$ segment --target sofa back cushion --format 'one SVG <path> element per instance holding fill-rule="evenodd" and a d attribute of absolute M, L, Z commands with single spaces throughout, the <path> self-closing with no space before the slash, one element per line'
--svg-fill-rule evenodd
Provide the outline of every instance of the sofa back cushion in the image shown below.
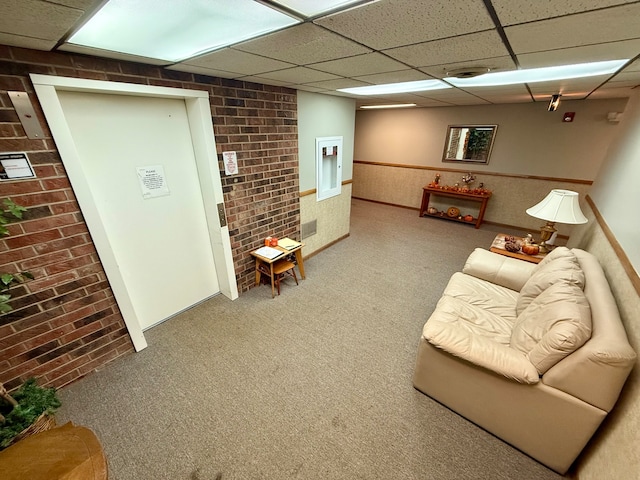
<path fill-rule="evenodd" d="M 550 286 L 537 296 L 517 318 L 512 331 L 510 346 L 526 354 L 529 360 L 536 368 L 541 375 L 562 359 L 582 346 L 591 337 L 591 313 L 589 304 L 581 287 L 574 283 L 560 282 Z"/>
<path fill-rule="evenodd" d="M 547 256 L 537 267 L 520 291 L 516 304 L 516 315 L 519 316 L 530 304 L 534 299 L 550 286 L 556 283 L 562 282 L 576 285 L 582 289 L 584 288 L 585 277 L 575 254 L 565 247 L 558 247 Z M 559 250 L 558 254 L 554 253 Z"/>

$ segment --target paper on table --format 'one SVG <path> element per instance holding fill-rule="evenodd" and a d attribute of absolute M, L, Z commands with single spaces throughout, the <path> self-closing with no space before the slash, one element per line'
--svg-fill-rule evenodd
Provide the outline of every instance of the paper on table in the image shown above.
<path fill-rule="evenodd" d="M 285 253 L 281 251 L 267 246 L 257 249 L 254 253 L 256 254 L 269 259 L 273 259 L 279 256 L 284 254 Z"/>
<path fill-rule="evenodd" d="M 278 240 L 278 245 L 283 248 L 287 248 L 285 249 L 291 250 L 301 245 L 300 243 L 288 238 L 285 238 Z"/>

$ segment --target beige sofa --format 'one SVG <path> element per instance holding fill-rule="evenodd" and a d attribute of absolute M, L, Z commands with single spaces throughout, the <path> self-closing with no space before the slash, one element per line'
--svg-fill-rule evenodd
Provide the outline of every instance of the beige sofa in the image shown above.
<path fill-rule="evenodd" d="M 561 474 L 566 472 L 614 405 L 635 362 L 636 355 L 628 342 L 616 305 L 601 267 L 595 257 L 585 251 L 558 247 L 538 265 L 477 249 L 470 255 L 462 271 L 453 275 L 433 313 L 425 325 L 419 344 L 413 382 L 416 388 Z"/>

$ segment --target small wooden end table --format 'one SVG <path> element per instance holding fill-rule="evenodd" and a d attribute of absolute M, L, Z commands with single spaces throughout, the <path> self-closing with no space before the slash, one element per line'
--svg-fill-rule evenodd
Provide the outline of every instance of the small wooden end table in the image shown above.
<path fill-rule="evenodd" d="M 295 247 L 290 249 L 278 246 L 274 247 L 273 248 L 282 252 L 282 254 L 273 258 L 269 258 L 262 256 L 258 253 L 258 249 L 249 253 L 255 258 L 255 284 L 256 286 L 260 284 L 260 278 L 263 273 L 270 277 L 272 290 L 272 298 L 275 298 L 274 264 L 279 261 L 285 258 L 290 254 L 295 254 L 297 264 L 302 280 L 306 279 L 305 274 L 302 253 L 301 251 L 304 244 L 300 243 Z"/>
<path fill-rule="evenodd" d="M 533 263 L 539 263 L 546 256 L 546 252 L 545 254 L 540 253 L 536 255 L 528 255 L 521 252 L 511 252 L 505 249 L 505 238 L 512 235 L 502 234 L 498 234 L 493 241 L 490 248 L 490 251 L 499 254 Z M 515 240 L 522 243 L 525 240 L 521 237 L 517 237 L 513 236 Z"/>

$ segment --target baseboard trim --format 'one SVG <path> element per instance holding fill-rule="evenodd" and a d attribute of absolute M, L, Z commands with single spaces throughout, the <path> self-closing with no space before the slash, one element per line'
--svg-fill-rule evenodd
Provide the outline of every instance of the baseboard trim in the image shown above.
<path fill-rule="evenodd" d="M 384 205 L 396 207 L 419 211 L 420 209 L 418 208 L 402 205 L 391 203 L 374 200 L 368 199 L 365 198 L 352 196 L 352 199 L 355 199 Z"/>
<path fill-rule="evenodd" d="M 349 237 L 351 233 L 347 233 L 347 234 L 342 236 L 335 240 L 327 244 L 315 251 L 306 256 L 303 255 L 303 260 L 305 261 L 310 258 L 327 249 L 339 242 Z"/>
<path fill-rule="evenodd" d="M 510 229 L 517 230 L 529 233 L 534 232 L 532 229 L 524 227 L 501 223 L 487 220 L 483 220 L 483 224 L 487 224 L 505 228 Z M 374 200 L 358 197 L 351 197 L 355 199 L 375 203 L 390 206 L 408 209 L 416 211 L 421 210 L 418 208 L 412 207 L 396 204 Z M 557 235 L 557 237 L 561 239 L 568 240 L 569 237 L 565 235 Z M 537 232 L 537 230 L 534 231 Z"/>

